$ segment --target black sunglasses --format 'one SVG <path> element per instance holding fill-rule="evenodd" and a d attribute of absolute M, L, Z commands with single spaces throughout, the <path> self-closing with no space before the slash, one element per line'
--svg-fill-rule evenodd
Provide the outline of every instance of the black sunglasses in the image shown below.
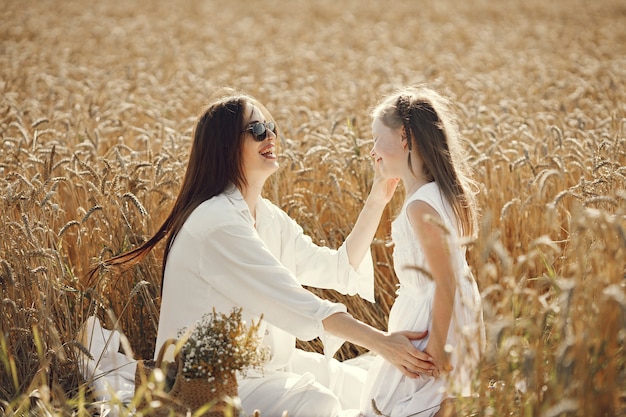
<path fill-rule="evenodd" d="M 264 141 L 267 138 L 268 130 L 272 132 L 276 136 L 276 128 L 275 123 L 271 122 L 255 122 L 248 127 L 242 132 L 251 132 L 255 141 L 260 142 Z"/>

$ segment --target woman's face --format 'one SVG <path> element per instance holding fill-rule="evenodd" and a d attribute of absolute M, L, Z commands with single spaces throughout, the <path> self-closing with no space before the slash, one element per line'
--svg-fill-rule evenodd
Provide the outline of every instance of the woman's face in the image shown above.
<path fill-rule="evenodd" d="M 259 181 L 264 181 L 279 168 L 276 153 L 276 135 L 268 129 L 264 140 L 257 141 L 252 133 L 248 131 L 243 133 L 245 136 L 242 147 L 243 155 L 243 166 L 245 178 L 250 184 Z M 267 121 L 259 109 L 255 106 L 248 104 L 245 111 L 244 116 L 245 123 L 243 129 L 247 129 L 256 123 L 266 123 Z"/>
<path fill-rule="evenodd" d="M 406 170 L 408 153 L 406 141 L 402 137 L 402 129 L 392 129 L 385 125 L 379 118 L 375 118 L 372 125 L 372 132 L 374 141 L 374 145 L 370 153 L 375 162 L 378 166 L 383 177 L 388 178 L 398 178 L 403 177 L 403 170 Z"/>

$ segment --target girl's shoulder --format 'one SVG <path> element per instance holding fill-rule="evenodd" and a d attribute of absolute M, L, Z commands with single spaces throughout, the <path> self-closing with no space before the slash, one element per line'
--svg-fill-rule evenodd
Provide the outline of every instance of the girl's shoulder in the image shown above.
<path fill-rule="evenodd" d="M 436 182 L 433 181 L 423 185 L 419 188 L 410 196 L 406 200 L 407 205 L 414 201 L 420 200 L 430 204 L 432 206 L 431 201 L 439 201 L 443 196 L 439 186 Z"/>
<path fill-rule="evenodd" d="M 453 219 L 454 217 L 452 209 L 449 203 L 437 183 L 433 181 L 422 186 L 412 195 L 406 200 L 406 206 L 415 201 L 420 201 L 424 202 L 433 208 L 446 224 L 448 222 L 454 223 Z"/>

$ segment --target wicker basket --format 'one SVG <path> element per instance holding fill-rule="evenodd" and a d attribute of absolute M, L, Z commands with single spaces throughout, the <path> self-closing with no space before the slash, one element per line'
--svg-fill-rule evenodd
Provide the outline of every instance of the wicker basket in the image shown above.
<path fill-rule="evenodd" d="M 168 347 L 176 343 L 176 339 L 169 339 L 163 345 L 160 350 L 156 361 L 152 360 L 146 360 L 138 361 L 135 377 L 135 386 L 139 387 L 149 380 L 155 368 L 160 368 L 164 366 L 167 376 L 164 390 L 149 390 L 144 394 L 138 410 L 145 410 L 150 405 L 152 409 L 149 414 L 160 417 L 169 415 L 170 411 L 174 411 L 178 415 L 185 415 L 188 410 L 192 412 L 209 403 L 213 404 L 203 416 L 208 417 L 222 417 L 227 407 L 227 397 L 236 397 L 238 393 L 238 387 L 235 374 L 231 373 L 224 375 L 225 380 L 212 382 L 205 379 L 186 379 L 183 374 L 182 358 L 177 354 L 174 363 L 163 363 L 163 356 Z M 157 407 L 153 406 L 156 399 L 161 404 Z"/>

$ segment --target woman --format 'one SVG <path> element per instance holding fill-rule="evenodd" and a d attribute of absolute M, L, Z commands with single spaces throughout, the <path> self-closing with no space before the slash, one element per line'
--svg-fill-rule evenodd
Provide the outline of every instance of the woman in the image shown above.
<path fill-rule="evenodd" d="M 421 373 L 431 373 L 434 368 L 430 357 L 414 347 L 411 341 L 426 336 L 423 332 L 385 333 L 352 318 L 343 305 L 320 299 L 302 285 L 334 289 L 343 293 L 358 294 L 373 302 L 373 269 L 369 248 L 384 208 L 393 194 L 398 181 L 394 179 L 384 180 L 377 174 L 370 194 L 352 232 L 338 251 L 316 246 L 287 214 L 260 195 L 265 182 L 279 167 L 276 154 L 277 128 L 269 113 L 257 100 L 245 95 L 230 95 L 213 102 L 201 113 L 196 126 L 188 165 L 180 193 L 170 214 L 155 235 L 141 247 L 105 262 L 109 265 L 126 265 L 138 262 L 163 238 L 167 238 L 163 264 L 162 300 L 156 346 L 157 352 L 165 340 L 176 336 L 179 329 L 190 325 L 214 308 L 218 312 L 228 313 L 235 307 L 242 307 L 245 320 L 257 320 L 263 314 L 262 328 L 263 344 L 271 348 L 271 358 L 262 372 L 239 379 L 239 395 L 246 413 L 258 408 L 263 416 L 281 415 L 285 409 L 290 415 L 327 417 L 340 414 L 343 407 L 357 408 L 362 380 L 331 357 L 344 340 L 363 346 L 387 359 L 405 376 L 412 378 Z M 327 364 L 321 360 L 322 356 L 295 349 L 295 339 L 309 340 L 320 337 L 324 343 Z"/>

